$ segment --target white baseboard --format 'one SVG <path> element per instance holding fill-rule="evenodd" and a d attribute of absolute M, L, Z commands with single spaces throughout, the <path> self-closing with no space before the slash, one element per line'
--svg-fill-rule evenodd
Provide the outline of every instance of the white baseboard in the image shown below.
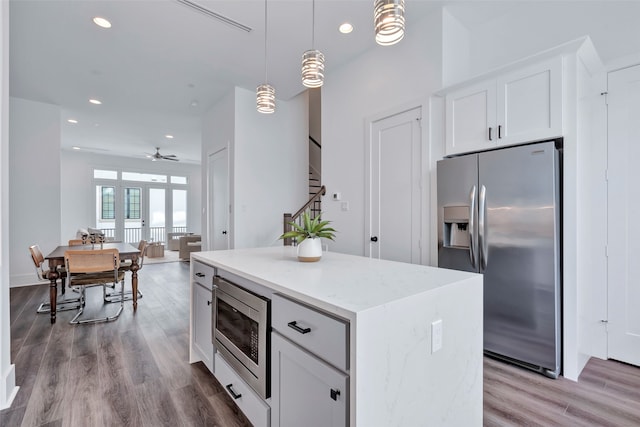
<path fill-rule="evenodd" d="M 10 276 L 10 288 L 22 286 L 41 285 L 46 285 L 46 283 L 37 281 L 36 277 L 34 272 L 30 274 L 15 274 Z"/>
<path fill-rule="evenodd" d="M 0 410 L 6 409 L 10 407 L 19 389 L 15 384 L 15 365 L 11 364 L 6 371 L 0 380 L 2 384 L 0 384 L 0 389 L 1 393 L 0 398 Z"/>

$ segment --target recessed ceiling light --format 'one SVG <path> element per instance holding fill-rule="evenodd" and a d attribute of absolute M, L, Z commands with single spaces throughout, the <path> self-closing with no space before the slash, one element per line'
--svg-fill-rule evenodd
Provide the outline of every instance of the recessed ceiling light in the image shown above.
<path fill-rule="evenodd" d="M 175 137 L 172 135 L 168 134 L 164 136 L 168 139 L 172 139 Z"/>
<path fill-rule="evenodd" d="M 103 103 L 100 100 L 96 99 L 92 99 L 94 98 L 90 99 L 89 98 L 89 102 L 96 105 L 100 105 Z"/>
<path fill-rule="evenodd" d="M 76 146 L 73 146 L 72 149 L 75 150 L 80 150 L 80 147 Z"/>
<path fill-rule="evenodd" d="M 339 26 L 339 31 L 344 34 L 347 34 L 352 32 L 353 30 L 353 25 L 347 22 L 345 22 Z"/>
<path fill-rule="evenodd" d="M 111 28 L 111 23 L 107 19 L 100 17 L 94 17 L 93 20 L 94 23 L 99 26 L 103 28 Z"/>
<path fill-rule="evenodd" d="M 71 118 L 67 120 L 67 122 L 72 124 L 76 124 L 79 122 L 75 119 L 71 119 Z"/>

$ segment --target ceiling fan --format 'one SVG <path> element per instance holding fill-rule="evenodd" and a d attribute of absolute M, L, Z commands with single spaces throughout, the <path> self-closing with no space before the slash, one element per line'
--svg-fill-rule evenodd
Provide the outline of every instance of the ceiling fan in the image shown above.
<path fill-rule="evenodd" d="M 164 155 L 159 152 L 159 147 L 156 147 L 156 152 L 153 154 L 149 154 L 148 157 L 150 157 L 152 161 L 163 160 L 179 161 L 179 159 L 173 154 L 168 155 Z"/>

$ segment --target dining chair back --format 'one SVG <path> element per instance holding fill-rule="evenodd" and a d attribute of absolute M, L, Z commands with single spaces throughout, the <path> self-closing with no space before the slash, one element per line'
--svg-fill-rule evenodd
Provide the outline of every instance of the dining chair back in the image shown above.
<path fill-rule="evenodd" d="M 87 244 L 89 242 L 85 239 L 70 239 L 68 242 L 68 246 L 79 246 Z"/>
<path fill-rule="evenodd" d="M 140 254 L 138 261 L 138 271 L 143 268 L 144 259 L 148 245 L 147 241 L 143 239 L 139 241 L 138 247 Z M 109 303 L 120 302 L 120 295 L 113 292 L 109 293 L 106 293 L 104 297 L 104 302 Z M 119 270 L 123 272 L 131 271 L 132 262 L 130 261 L 125 263 L 121 263 Z M 128 301 L 133 299 L 132 290 L 128 290 L 124 292 L 124 300 Z M 137 299 L 141 299 L 143 295 L 138 288 Z"/>
<path fill-rule="evenodd" d="M 119 251 L 116 249 L 96 249 L 92 250 L 67 250 L 64 255 L 65 263 L 70 287 L 78 287 L 80 290 L 80 295 L 81 305 L 76 315 L 69 323 L 75 324 L 90 323 L 115 320 L 119 317 L 123 309 L 124 281 L 124 272 L 119 271 L 120 263 Z M 89 319 L 79 319 L 83 313 L 86 302 L 86 295 L 85 288 L 92 286 L 103 286 L 103 299 L 105 292 L 105 285 L 120 282 L 120 293 L 121 299 L 119 308 L 115 314 L 108 316 L 100 317 Z"/>
<path fill-rule="evenodd" d="M 80 299 L 76 297 L 76 298 L 65 299 L 65 294 L 66 270 L 63 268 L 58 268 L 57 272 L 61 281 L 60 297 L 57 298 L 57 304 L 56 311 L 62 311 L 76 309 L 78 308 Z M 49 270 L 44 269 L 45 258 L 38 244 L 29 246 L 29 250 L 36 272 L 38 279 L 42 282 L 50 283 L 49 274 Z M 36 311 L 38 313 L 50 313 L 51 309 L 50 302 L 42 302 L 38 307 Z"/>

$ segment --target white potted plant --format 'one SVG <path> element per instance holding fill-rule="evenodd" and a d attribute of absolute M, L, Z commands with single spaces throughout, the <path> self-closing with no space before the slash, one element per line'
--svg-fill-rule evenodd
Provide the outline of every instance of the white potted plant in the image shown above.
<path fill-rule="evenodd" d="M 322 221 L 319 215 L 311 219 L 309 212 L 304 212 L 301 216 L 301 225 L 294 222 L 288 223 L 294 228 L 280 236 L 280 239 L 290 238 L 294 238 L 298 244 L 297 249 L 298 260 L 302 262 L 315 262 L 321 260 L 322 252 L 321 238 L 325 238 L 333 240 L 335 236 L 335 230 L 329 226 L 330 221 Z"/>

